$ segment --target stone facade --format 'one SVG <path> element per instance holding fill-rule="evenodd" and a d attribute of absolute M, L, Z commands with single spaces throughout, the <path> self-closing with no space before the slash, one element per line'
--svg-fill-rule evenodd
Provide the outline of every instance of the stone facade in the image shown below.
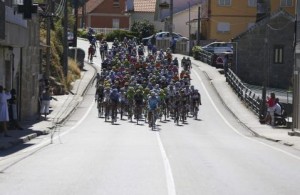
<path fill-rule="evenodd" d="M 288 89 L 292 84 L 292 77 L 294 61 L 293 40 L 294 42 L 294 17 L 282 10 L 279 11 L 259 22 L 250 29 L 232 40 L 237 52 L 233 54 L 238 56 L 233 58 L 233 64 L 232 69 L 244 82 L 255 85 L 262 85 L 265 80 L 268 87 Z M 276 63 L 276 60 L 280 55 L 282 51 L 282 63 Z"/>

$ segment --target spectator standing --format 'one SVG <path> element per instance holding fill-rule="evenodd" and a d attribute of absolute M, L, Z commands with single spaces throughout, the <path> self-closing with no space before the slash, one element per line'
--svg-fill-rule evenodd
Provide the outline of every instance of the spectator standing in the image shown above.
<path fill-rule="evenodd" d="M 18 120 L 17 115 L 17 96 L 16 91 L 15 89 L 11 89 L 10 94 L 11 92 L 11 97 L 8 101 L 9 115 L 10 126 L 14 129 L 16 129 L 23 130 L 23 129 L 19 124 L 17 120 Z"/>
<path fill-rule="evenodd" d="M 47 118 L 48 113 L 49 115 L 50 100 L 55 99 L 53 100 L 58 100 L 54 98 L 53 98 L 50 91 L 49 87 L 47 87 L 43 92 L 40 98 L 41 102 L 41 107 L 40 114 L 45 116 L 44 117 L 45 121 Z"/>
<path fill-rule="evenodd" d="M 4 90 L 3 86 L 0 85 L 0 121 L 2 128 L 3 134 L 4 132 L 4 137 L 10 137 L 10 135 L 8 135 L 7 123 L 9 120 L 8 104 L 7 103 L 8 100 L 11 99 L 11 95 L 10 92 Z"/>

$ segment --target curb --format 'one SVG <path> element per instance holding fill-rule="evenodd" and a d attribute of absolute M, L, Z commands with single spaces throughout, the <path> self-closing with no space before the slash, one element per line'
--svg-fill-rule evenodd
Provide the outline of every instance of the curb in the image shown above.
<path fill-rule="evenodd" d="M 286 142 L 282 142 L 282 140 L 275 139 L 261 135 L 255 131 L 251 128 L 249 127 L 241 121 L 238 117 L 225 103 L 221 95 L 218 91 L 213 82 L 210 82 L 211 85 L 222 103 L 226 108 L 240 123 L 241 124 L 247 129 L 256 137 L 262 138 L 269 141 L 280 143 L 287 146 L 293 146 L 294 144 Z M 203 71 L 200 69 L 209 81 L 213 80 L 209 77 L 209 76 L 206 71 Z M 300 132 L 293 131 L 293 132 L 289 132 L 289 134 L 290 136 L 290 133 L 293 133 L 293 136 L 296 135 L 300 136 Z M 200 67 L 196 65 L 198 64 L 192 63 L 192 65 L 194 65 L 199 68 Z M 220 74 L 222 73 L 220 72 L 219 72 Z"/>
<path fill-rule="evenodd" d="M 77 108 L 80 103 L 81 102 L 77 102 L 77 103 L 66 116 L 60 119 L 59 121 L 55 122 L 53 126 L 49 127 L 50 129 L 54 128 L 59 124 L 63 124 L 70 116 Z M 84 96 L 86 94 L 88 87 L 90 87 L 91 86 L 93 81 L 96 76 L 97 70 L 94 65 L 92 65 L 88 64 L 94 69 L 94 73 L 93 76 L 87 85 L 84 89 L 82 93 L 78 96 Z"/>

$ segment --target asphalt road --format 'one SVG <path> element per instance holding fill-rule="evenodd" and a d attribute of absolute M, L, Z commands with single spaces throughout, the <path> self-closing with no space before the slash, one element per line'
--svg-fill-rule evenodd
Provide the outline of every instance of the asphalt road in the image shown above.
<path fill-rule="evenodd" d="M 199 120 L 188 118 L 188 123 L 177 126 L 171 121 L 159 122 L 157 131 L 151 131 L 146 124 L 137 125 L 133 123 L 118 120 L 117 124 L 105 123 L 103 118 L 98 118 L 96 106 L 94 99 L 95 87 L 90 87 L 83 101 L 64 126 L 58 128 L 51 145 L 49 135 L 30 142 L 30 146 L 10 156 L 2 157 L 0 161 L 0 194 L 15 194 L 30 195 L 41 194 L 70 195 L 77 194 L 84 195 L 88 194 L 115 195 L 161 195 L 236 194 L 264 194 L 299 194 L 300 168 L 300 151 L 292 151 L 278 144 L 265 141 L 253 136 L 233 117 L 220 100 L 204 74 L 195 67 L 192 74 L 193 84 L 201 91 L 203 104 L 200 109 Z"/>

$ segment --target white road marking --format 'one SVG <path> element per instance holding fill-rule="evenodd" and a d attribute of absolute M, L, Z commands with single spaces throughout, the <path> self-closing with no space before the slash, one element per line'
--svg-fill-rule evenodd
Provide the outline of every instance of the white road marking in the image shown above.
<path fill-rule="evenodd" d="M 159 132 L 156 133 L 158 142 L 162 157 L 165 169 L 167 185 L 168 193 L 168 195 L 176 195 L 176 192 L 175 185 L 171 168 L 169 161 L 164 148 L 161 140 Z"/>
<path fill-rule="evenodd" d="M 265 143 L 260 141 L 246 136 L 241 133 L 228 122 L 228 121 L 220 111 L 217 107 L 213 101 L 206 88 L 202 81 L 202 80 L 198 73 L 194 70 L 192 70 L 199 80 L 206 94 L 206 95 L 215 109 L 216 111 L 222 119 L 227 125 L 229 127 L 236 133 L 242 137 L 249 140 L 259 143 L 272 149 L 283 153 L 298 160 L 300 160 L 300 157 L 288 152 L 281 149 L 277 148 Z"/>

